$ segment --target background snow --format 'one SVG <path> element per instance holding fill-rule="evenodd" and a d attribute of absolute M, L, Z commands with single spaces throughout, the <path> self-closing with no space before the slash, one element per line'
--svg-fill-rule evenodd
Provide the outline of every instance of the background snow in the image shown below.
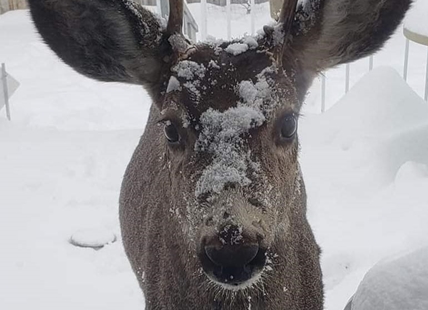
<path fill-rule="evenodd" d="M 428 309 L 428 246 L 417 251 L 386 260 L 379 263 L 366 275 L 355 296 L 352 303 L 352 310 L 377 310 L 381 309 L 396 310 L 410 309 L 415 310 L 421 310 Z"/>
<path fill-rule="evenodd" d="M 405 23 L 405 27 L 411 31 L 428 37 L 428 25 L 427 21 L 428 11 L 428 2 L 420 0 L 413 4 L 413 5 L 406 17 Z"/>
<path fill-rule="evenodd" d="M 150 99 L 140 87 L 98 83 L 82 77 L 61 63 L 39 39 L 25 12 L 8 12 L 0 17 L 0 61 L 6 61 L 9 72 L 22 84 L 11 100 L 13 123 L 7 122 L 2 110 L 0 117 L 0 242 L 2 248 L 0 271 L 0 308 L 14 310 L 29 309 L 114 309 L 125 307 L 130 310 L 144 309 L 144 299 L 127 261 L 120 242 L 113 243 L 98 251 L 71 246 L 68 241 L 72 234 L 82 229 L 104 228 L 120 236 L 117 215 L 117 202 L 123 173 L 145 125 Z M 326 309 L 341 310 L 351 295 L 355 292 L 366 271 L 379 260 L 395 253 L 428 245 L 428 193 L 427 160 L 428 130 L 426 104 L 389 68 L 380 68 L 368 75 L 329 112 L 323 115 L 311 115 L 307 113 L 320 107 L 312 105 L 320 95 L 315 84 L 299 128 L 302 147 L 301 162 L 308 193 L 309 217 L 318 241 L 323 249 L 322 262 L 326 292 Z M 401 73 L 404 51 L 404 37 L 398 33 L 375 60 L 375 66 L 388 63 Z M 409 83 L 421 95 L 424 83 L 426 49 L 412 44 Z M 328 71 L 328 102 L 333 103 L 343 95 L 343 70 Z M 218 27 L 227 14 L 220 9 L 210 6 L 209 32 L 218 37 L 225 37 L 225 27 Z M 239 15 L 240 6 L 233 6 L 232 35 L 236 37 L 249 29 L 249 15 Z M 369 61 L 363 60 L 353 65 L 351 83 L 355 83 L 367 70 Z M 256 5 L 257 29 L 269 20 L 268 8 Z M 199 16 L 199 5 L 190 6 L 195 18 Z"/>

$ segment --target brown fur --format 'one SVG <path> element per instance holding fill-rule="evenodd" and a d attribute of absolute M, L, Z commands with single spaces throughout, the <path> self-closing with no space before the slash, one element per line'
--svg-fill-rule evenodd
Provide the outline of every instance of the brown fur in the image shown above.
<path fill-rule="evenodd" d="M 120 219 L 125 250 L 145 296 L 147 310 L 163 309 L 186 310 L 266 310 L 321 310 L 323 306 L 322 278 L 319 261 L 320 252 L 306 217 L 306 195 L 298 160 L 299 143 L 296 135 L 288 139 L 280 138 L 281 124 L 288 115 L 298 116 L 306 93 L 315 75 L 329 67 L 365 56 L 379 49 L 399 23 L 410 4 L 410 0 L 310 0 L 306 6 L 299 6 L 292 28 L 287 30 L 286 42 L 278 43 L 278 29 L 266 29 L 266 35 L 258 38 L 258 46 L 236 56 L 226 52 L 229 42 L 218 45 L 200 44 L 188 50 L 174 47 L 173 37 L 161 30 L 158 21 L 147 11 L 124 0 L 30 0 L 30 6 L 34 21 L 44 39 L 60 57 L 78 71 L 94 79 L 142 84 L 149 91 L 154 101 L 145 131 L 125 173 L 120 200 Z M 213 140 L 229 128 L 218 124 L 216 136 L 210 137 L 206 130 L 212 125 L 203 119 L 213 109 L 223 116 L 247 103 L 239 90 L 243 80 L 254 86 L 263 81 L 270 93 L 264 96 L 262 105 L 256 109 L 263 121 L 217 144 Z M 251 279 L 260 277 L 255 283 L 238 290 L 214 280 L 208 255 L 210 249 L 232 249 L 232 261 L 250 247 L 257 248 L 258 269 L 252 270 Z M 246 162 L 245 180 L 227 181 L 218 188 L 207 186 L 200 180 L 217 159 L 230 171 L 236 163 L 218 157 L 231 155 L 220 151 L 226 145 L 237 158 Z M 178 144 L 167 143 L 160 122 L 175 124 L 181 139 Z M 209 68 L 197 77 L 185 76 L 176 70 L 186 62 Z"/>

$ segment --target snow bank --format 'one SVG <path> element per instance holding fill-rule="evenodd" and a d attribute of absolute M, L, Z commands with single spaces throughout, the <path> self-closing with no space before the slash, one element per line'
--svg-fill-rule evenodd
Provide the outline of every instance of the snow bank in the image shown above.
<path fill-rule="evenodd" d="M 318 132 L 319 142 L 324 143 L 330 141 L 338 144 L 345 148 L 349 148 L 357 139 L 383 136 L 390 136 L 418 126 L 427 122 L 428 118 L 428 104 L 414 92 L 393 68 L 387 67 L 380 67 L 368 73 L 336 104 L 319 119 L 320 124 Z"/>
<path fill-rule="evenodd" d="M 381 309 L 396 310 L 410 309 L 413 310 L 428 310 L 428 246 L 409 254 L 405 254 L 379 263 L 369 271 L 358 288 L 352 302 L 351 310 L 377 310 Z"/>
<path fill-rule="evenodd" d="M 312 146 L 316 145 L 323 146 L 328 145 L 339 148 L 347 158 L 352 160 L 352 167 L 349 167 L 349 160 L 343 168 L 345 172 L 359 167 L 360 176 L 354 179 L 355 186 L 361 190 L 361 183 L 364 189 L 371 187 L 375 189 L 391 182 L 401 165 L 408 161 L 416 161 L 428 164 L 428 134 L 428 104 L 415 93 L 399 75 L 396 71 L 388 67 L 380 67 L 370 72 L 361 80 L 331 109 L 321 116 L 309 116 L 303 118 L 302 123 L 309 122 L 311 126 L 302 126 L 301 135 L 303 142 L 308 136 Z M 341 165 L 340 160 L 336 164 Z"/>

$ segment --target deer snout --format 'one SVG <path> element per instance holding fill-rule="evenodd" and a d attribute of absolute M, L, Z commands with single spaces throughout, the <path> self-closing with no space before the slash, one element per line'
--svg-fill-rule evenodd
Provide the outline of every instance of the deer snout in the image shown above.
<path fill-rule="evenodd" d="M 235 226 L 229 225 L 221 229 L 219 234 L 209 237 L 205 237 L 203 243 L 200 255 L 199 256 L 204 270 L 210 279 L 232 289 L 248 286 L 256 276 L 260 274 L 264 267 L 266 262 L 266 250 L 261 246 L 260 239 L 256 235 L 252 235 Z"/>
<path fill-rule="evenodd" d="M 214 264 L 218 266 L 229 267 L 240 267 L 248 265 L 256 256 L 259 250 L 259 246 L 256 244 L 252 244 L 248 245 L 226 245 L 219 247 L 215 245 L 205 245 L 205 252 L 208 257 Z"/>

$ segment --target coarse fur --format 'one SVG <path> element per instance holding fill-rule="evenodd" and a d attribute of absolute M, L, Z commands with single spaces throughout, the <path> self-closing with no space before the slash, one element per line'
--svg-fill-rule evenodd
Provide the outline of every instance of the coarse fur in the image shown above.
<path fill-rule="evenodd" d="M 378 50 L 397 27 L 411 4 L 411 0 L 309 0 L 300 6 L 276 27 L 265 27 L 265 35 L 230 42 L 190 44 L 171 29 L 177 29 L 177 21 L 166 29 L 160 20 L 143 8 L 127 0 L 29 0 L 32 17 L 45 42 L 68 64 L 80 73 L 97 80 L 122 82 L 143 85 L 151 95 L 153 102 L 146 128 L 125 173 L 120 198 L 120 220 L 125 250 L 145 297 L 146 309 L 203 310 L 319 310 L 323 309 L 323 285 L 319 259 L 320 251 L 306 217 L 306 193 L 298 161 L 299 141 L 294 129 L 307 91 L 315 76 L 328 68 L 366 56 Z M 178 13 L 172 13 L 174 22 Z"/>

